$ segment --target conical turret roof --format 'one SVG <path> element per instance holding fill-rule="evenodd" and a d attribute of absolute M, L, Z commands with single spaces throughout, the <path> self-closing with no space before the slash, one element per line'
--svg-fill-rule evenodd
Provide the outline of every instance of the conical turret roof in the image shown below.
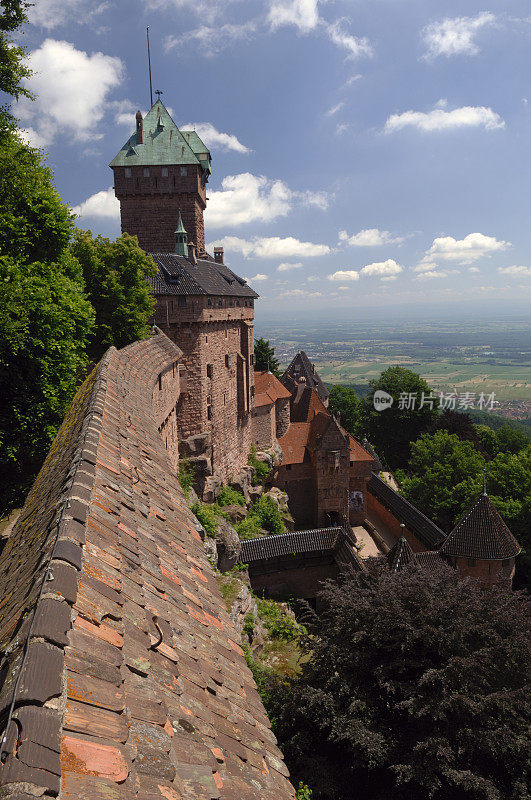
<path fill-rule="evenodd" d="M 409 544 L 403 535 L 387 553 L 386 558 L 389 568 L 392 572 L 396 572 L 412 562 L 414 558 L 414 554 Z"/>
<path fill-rule="evenodd" d="M 440 548 L 440 553 L 449 556 L 470 558 L 484 560 L 501 560 L 514 557 L 520 553 L 521 548 L 496 509 L 488 496 L 484 492 L 466 514 L 459 521 Z"/>

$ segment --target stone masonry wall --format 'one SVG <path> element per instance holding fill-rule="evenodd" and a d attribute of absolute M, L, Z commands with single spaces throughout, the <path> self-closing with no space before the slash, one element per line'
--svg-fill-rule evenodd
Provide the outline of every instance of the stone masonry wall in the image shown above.
<path fill-rule="evenodd" d="M 286 398 L 281 398 L 275 402 L 276 429 L 276 438 L 280 438 L 286 434 L 290 425 L 290 397 Z"/>
<path fill-rule="evenodd" d="M 252 437 L 254 445 L 260 450 L 270 448 L 273 444 L 275 440 L 275 406 L 273 404 L 255 408 L 252 413 Z"/>
<path fill-rule="evenodd" d="M 160 374 L 169 371 L 178 351 L 166 337 L 160 334 L 119 351 L 111 349 L 77 395 L 0 559 L 0 721 L 7 730 L 4 765 L 0 767 L 0 796 L 7 798 L 38 797 L 66 800 L 176 800 L 294 800 L 295 794 L 260 700 L 186 501 L 158 431 L 152 400 Z"/>
<path fill-rule="evenodd" d="M 349 500 L 349 480 L 350 458 L 349 445 L 337 427 L 331 425 L 323 435 L 320 447 L 315 454 L 315 463 L 317 482 L 317 525 L 325 526 L 330 524 L 331 520 L 330 514 L 338 515 L 339 519 L 348 514 Z"/>

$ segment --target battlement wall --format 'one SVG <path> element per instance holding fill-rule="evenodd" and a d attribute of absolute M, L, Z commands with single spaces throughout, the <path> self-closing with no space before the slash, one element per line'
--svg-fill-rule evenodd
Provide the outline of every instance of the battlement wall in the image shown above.
<path fill-rule="evenodd" d="M 117 352 L 113 347 L 78 391 L 0 560 L 0 731 L 7 731 L 0 770 L 0 798 L 57 797 L 68 799 L 165 800 L 282 800 L 295 797 L 287 772 L 195 525 L 172 466 L 171 452 L 163 436 L 178 387 L 178 349 L 162 333 Z"/>

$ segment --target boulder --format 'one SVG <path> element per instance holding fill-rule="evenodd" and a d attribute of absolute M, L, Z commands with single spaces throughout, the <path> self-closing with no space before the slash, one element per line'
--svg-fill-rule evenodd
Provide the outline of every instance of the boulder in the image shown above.
<path fill-rule="evenodd" d="M 218 566 L 218 560 L 217 543 L 215 538 L 209 537 L 205 537 L 204 541 L 204 545 L 207 556 L 210 561 L 215 568 L 219 567 Z"/>
<path fill-rule="evenodd" d="M 206 456 L 203 455 L 199 456 L 193 456 L 189 457 L 189 464 L 193 467 L 196 477 L 200 477 L 206 475 L 211 475 L 212 473 L 211 459 Z"/>
<path fill-rule="evenodd" d="M 263 493 L 264 489 L 262 485 L 254 486 L 249 487 L 249 500 L 251 503 L 256 501 Z"/>
<path fill-rule="evenodd" d="M 220 510 L 223 514 L 227 516 L 229 521 L 233 524 L 237 523 L 244 519 L 247 512 L 246 508 L 239 505 L 229 505 L 223 506 Z"/>
<path fill-rule="evenodd" d="M 249 490 L 252 485 L 252 480 L 254 472 L 253 468 L 249 466 L 245 466 L 231 481 L 230 486 L 245 496 L 246 502 L 249 498 Z"/>
<path fill-rule="evenodd" d="M 266 463 L 271 469 L 273 466 L 273 457 L 271 453 L 267 451 L 260 451 L 256 453 L 257 460 Z"/>
<path fill-rule="evenodd" d="M 216 499 L 222 484 L 221 480 L 218 476 L 210 475 L 205 479 L 201 494 L 203 501 L 209 503 L 213 503 Z"/>
<path fill-rule="evenodd" d="M 284 458 L 284 454 L 281 447 L 276 440 L 270 450 L 272 457 L 274 466 L 278 466 L 283 463 Z"/>
<path fill-rule="evenodd" d="M 241 549 L 241 543 L 237 533 L 233 526 L 226 520 L 222 517 L 218 517 L 219 524 L 216 535 L 216 539 L 218 558 L 218 569 L 222 572 L 226 572 L 234 567 L 240 555 Z"/>
<path fill-rule="evenodd" d="M 275 503 L 280 510 L 287 509 L 288 501 L 288 496 L 286 492 L 277 487 L 272 487 L 269 491 L 265 493 L 267 497 L 270 497 Z"/>
<path fill-rule="evenodd" d="M 179 442 L 179 455 L 185 457 L 199 456 L 205 453 L 211 446 L 211 438 L 210 433 L 202 433 L 187 438 Z"/>

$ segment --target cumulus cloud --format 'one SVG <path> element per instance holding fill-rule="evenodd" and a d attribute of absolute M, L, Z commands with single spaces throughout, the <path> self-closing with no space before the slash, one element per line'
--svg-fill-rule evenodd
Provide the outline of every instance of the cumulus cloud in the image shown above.
<path fill-rule="evenodd" d="M 440 101 L 434 109 L 428 112 L 422 112 L 410 110 L 402 113 L 389 115 L 383 131 L 388 134 L 407 128 L 415 128 L 424 132 L 436 132 L 478 127 L 482 127 L 486 130 L 497 130 L 505 127 L 505 122 L 491 107 L 477 106 L 465 106 L 450 110 L 446 110 L 446 101 Z"/>
<path fill-rule="evenodd" d="M 448 276 L 448 272 L 432 270 L 430 271 L 420 272 L 415 278 L 419 280 L 434 279 L 444 278 Z"/>
<path fill-rule="evenodd" d="M 326 196 L 321 193 L 297 192 L 292 190 L 281 180 L 271 181 L 263 176 L 256 176 L 250 173 L 243 173 L 238 175 L 224 177 L 221 190 L 209 192 L 209 202 L 205 215 L 208 225 L 213 228 L 228 226 L 235 227 L 255 221 L 270 222 L 279 217 L 286 216 L 295 204 L 325 208 L 327 203 Z"/>
<path fill-rule="evenodd" d="M 80 204 L 72 208 L 73 212 L 82 217 L 116 220 L 120 220 L 120 205 L 114 194 L 113 186 L 108 189 L 95 193 Z"/>
<path fill-rule="evenodd" d="M 250 153 L 250 149 L 243 145 L 234 134 L 230 134 L 218 131 L 211 123 L 205 122 L 199 123 L 189 123 L 179 126 L 183 130 L 187 130 L 194 129 L 205 144 L 211 149 L 218 149 L 224 151 L 233 151 L 244 154 Z"/>
<path fill-rule="evenodd" d="M 490 256 L 494 253 L 509 248 L 511 243 L 478 233 L 470 233 L 460 241 L 452 237 L 439 237 L 434 240 L 417 271 L 423 271 L 434 268 L 439 261 L 454 261 L 463 264 L 472 264 L 481 258 Z"/>
<path fill-rule="evenodd" d="M 339 270 L 329 275 L 328 278 L 331 281 L 340 281 L 338 282 L 347 281 L 355 281 L 359 280 L 359 272 L 355 270 Z"/>
<path fill-rule="evenodd" d="M 396 275 L 403 271 L 403 267 L 391 258 L 383 262 L 377 262 L 364 266 L 361 271 L 361 275 L 378 276 L 385 276 Z"/>
<path fill-rule="evenodd" d="M 472 273 L 479 273 L 480 271 L 481 270 L 477 267 L 472 266 L 474 267 L 469 267 L 468 271 Z"/>
<path fill-rule="evenodd" d="M 317 27 L 319 20 L 318 4 L 319 0 L 272 0 L 268 15 L 268 20 L 272 28 L 275 29 L 287 25 L 291 25 L 297 27 L 300 32 L 307 33 Z"/>
<path fill-rule="evenodd" d="M 344 243 L 350 246 L 359 247 L 372 247 L 386 245 L 396 243 L 396 244 L 404 242 L 404 237 L 397 237 L 392 235 L 389 231 L 376 229 L 365 229 L 350 237 L 345 230 L 339 231 L 339 242 Z"/>
<path fill-rule="evenodd" d="M 295 257 L 302 258 L 307 258 L 323 256 L 330 253 L 330 249 L 327 245 L 301 241 L 293 237 L 255 237 L 252 241 L 233 236 L 227 236 L 213 244 L 222 246 L 229 252 L 237 252 L 248 258 L 278 259 Z"/>
<path fill-rule="evenodd" d="M 531 267 L 527 266 L 518 266 L 515 265 L 507 267 L 500 267 L 499 270 L 500 273 L 510 275 L 521 277 L 531 277 Z"/>
<path fill-rule="evenodd" d="M 24 124 L 33 143 L 39 146 L 49 145 L 59 135 L 70 134 L 74 140 L 83 141 L 101 139 L 104 134 L 98 133 L 98 125 L 103 117 L 108 93 L 122 82 L 124 68 L 121 59 L 98 52 L 91 54 L 77 49 L 69 42 L 46 39 L 39 48 L 31 52 L 28 59 L 29 66 L 35 72 L 27 84 L 37 97 L 35 102 L 22 97 L 16 106 L 16 112 Z"/>
<path fill-rule="evenodd" d="M 247 281 L 252 282 L 259 282 L 263 281 L 268 280 L 268 276 L 262 273 L 258 273 L 252 277 L 247 279 Z"/>
<path fill-rule="evenodd" d="M 282 272 L 290 271 L 296 269 L 302 268 L 303 265 L 302 262 L 296 262 L 292 263 L 288 262 L 283 262 L 277 266 L 277 271 Z"/>
<path fill-rule="evenodd" d="M 28 6 L 28 19 L 31 24 L 50 30 L 60 26 L 74 22 L 87 23 L 106 10 L 111 5 L 107 2 L 98 3 L 95 8 L 89 0 L 40 0 Z"/>
<path fill-rule="evenodd" d="M 322 293 L 317 291 L 311 292 L 307 290 L 297 288 L 295 289 L 287 290 L 283 292 L 278 296 L 282 297 L 321 297 Z"/>
<path fill-rule="evenodd" d="M 462 54 L 469 55 L 475 55 L 480 51 L 474 38 L 481 29 L 494 23 L 496 19 L 495 15 L 489 12 L 483 12 L 474 17 L 464 17 L 448 18 L 430 24 L 424 28 L 421 34 L 427 47 L 425 58 L 429 59 L 441 56 L 449 57 Z"/>
<path fill-rule="evenodd" d="M 170 35 L 164 40 L 164 49 L 168 52 L 176 48 L 191 47 L 197 52 L 208 57 L 213 57 L 235 43 L 250 39 L 257 29 L 257 23 L 252 20 L 242 24 L 232 24 L 228 23 L 218 26 L 202 25 L 195 29 L 178 36 Z"/>

